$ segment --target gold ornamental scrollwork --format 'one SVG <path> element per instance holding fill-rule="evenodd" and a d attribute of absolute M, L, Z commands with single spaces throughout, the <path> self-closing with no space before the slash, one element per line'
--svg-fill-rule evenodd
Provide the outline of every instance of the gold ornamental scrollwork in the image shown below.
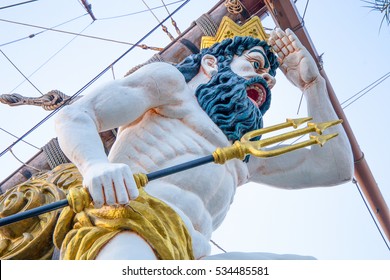
<path fill-rule="evenodd" d="M 52 234 L 56 223 L 59 209 L 39 216 L 26 219 L 0 228 L 0 259 L 4 260 L 9 259 L 20 259 L 24 260 L 33 259 L 51 259 L 54 249 L 52 238 Z M 0 218 L 5 217 L 63 199 L 65 195 L 63 191 L 53 184 L 47 181 L 47 175 L 43 175 L 31 179 L 21 184 L 16 186 L 0 196 Z"/>
<path fill-rule="evenodd" d="M 62 164 L 50 171 L 36 176 L 23 183 L 16 186 L 0 196 L 0 218 L 5 217 L 64 199 L 70 193 L 75 192 L 70 190 L 75 189 L 77 194 L 81 195 L 84 193 L 79 191 L 82 187 L 82 176 L 73 164 L 69 163 L 67 164 Z M 56 210 L 39 216 L 26 219 L 0 228 L 0 259 L 51 259 L 54 250 L 53 237 L 54 228 L 55 228 L 60 210 Z M 80 200 L 75 197 L 77 201 Z"/>

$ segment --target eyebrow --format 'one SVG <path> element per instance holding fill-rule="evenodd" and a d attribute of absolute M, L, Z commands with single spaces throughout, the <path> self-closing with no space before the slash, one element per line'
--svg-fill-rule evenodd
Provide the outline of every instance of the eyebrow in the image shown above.
<path fill-rule="evenodd" d="M 264 52 L 258 49 L 255 49 L 251 50 L 247 53 L 249 54 L 254 52 L 259 53 L 263 56 L 265 63 L 264 68 L 268 68 L 269 67 L 269 63 L 268 59 L 264 53 Z"/>

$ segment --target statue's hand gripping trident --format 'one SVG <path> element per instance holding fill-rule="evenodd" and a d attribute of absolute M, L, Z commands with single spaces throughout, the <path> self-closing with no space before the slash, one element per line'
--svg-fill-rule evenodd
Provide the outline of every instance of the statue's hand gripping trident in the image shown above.
<path fill-rule="evenodd" d="M 323 132 L 328 128 L 335 125 L 340 124 L 342 120 L 333 121 L 321 123 L 310 123 L 311 118 L 301 118 L 299 119 L 288 119 L 283 123 L 253 131 L 246 133 L 241 139 L 228 147 L 218 148 L 210 155 L 181 164 L 177 165 L 147 174 L 139 173 L 133 175 L 138 188 L 142 188 L 150 181 L 173 174 L 212 162 L 219 164 L 223 164 L 227 161 L 233 159 L 239 159 L 243 160 L 248 155 L 264 158 L 277 156 L 283 154 L 305 147 L 313 145 L 323 145 L 329 140 L 337 136 L 338 133 L 323 135 Z M 0 219 L 0 226 L 4 226 L 13 223 L 70 205 L 75 212 L 80 212 L 91 204 L 91 198 L 86 188 L 71 188 L 67 195 L 67 199 L 65 199 L 6 217 Z M 300 142 L 286 146 L 277 146 L 266 149 L 265 148 L 269 146 L 286 140 L 294 138 L 311 133 L 309 140 Z M 262 135 L 289 127 L 293 127 L 295 130 L 260 140 L 253 140 Z M 295 129 L 304 123 L 308 123 L 305 128 Z"/>

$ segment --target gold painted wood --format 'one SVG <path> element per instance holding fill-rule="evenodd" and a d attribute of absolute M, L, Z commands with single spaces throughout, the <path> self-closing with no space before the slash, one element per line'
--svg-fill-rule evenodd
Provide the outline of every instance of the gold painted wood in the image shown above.
<path fill-rule="evenodd" d="M 33 259 L 50 259 L 52 255 L 54 248 L 52 240 L 52 235 L 57 219 L 58 210 L 37 216 L 6 226 L 0 228 L 0 259 L 4 260 L 9 259 L 20 259 L 24 260 Z M 64 192 L 52 183 L 47 181 L 47 175 L 35 177 L 23 183 L 8 191 L 0 197 L 0 217 L 4 217 L 21 212 L 43 205 L 57 201 L 65 197 Z"/>
<path fill-rule="evenodd" d="M 330 127 L 342 123 L 342 120 L 331 121 L 320 123 L 308 123 L 306 128 L 299 129 L 264 139 L 258 140 L 252 140 L 259 136 L 286 128 L 291 127 L 296 128 L 300 125 L 312 119 L 310 118 L 301 118 L 299 119 L 287 119 L 286 122 L 246 133 L 240 140 L 235 142 L 232 146 L 217 149 L 213 154 L 215 163 L 223 164 L 227 161 L 235 158 L 243 160 L 246 155 L 250 155 L 263 158 L 272 157 L 287 153 L 299 149 L 313 145 L 318 145 L 323 146 L 328 141 L 338 135 L 337 133 L 325 135 L 322 135 L 325 130 Z M 316 133 L 319 135 L 311 135 L 309 140 L 286 146 L 277 147 L 265 150 L 263 148 L 268 147 L 273 144 L 280 143 L 286 140 L 292 139 L 310 133 Z"/>
<path fill-rule="evenodd" d="M 23 183 L 16 186 L 0 196 L 0 218 L 5 217 L 64 199 L 69 190 L 78 188 L 82 188 L 82 177 L 73 164 L 63 164 L 46 173 L 37 175 Z M 38 259 L 51 259 L 54 249 L 53 238 L 52 238 L 58 215 L 61 210 L 55 210 L 36 217 L 29 218 L 0 228 L 0 259 L 4 260 L 9 259 L 19 260 Z"/>
<path fill-rule="evenodd" d="M 214 44 L 222 41 L 228 38 L 233 38 L 236 36 L 248 36 L 260 39 L 261 40 L 267 40 L 269 36 L 265 31 L 262 25 L 259 17 L 254 17 L 241 26 L 237 24 L 231 19 L 225 15 L 222 20 L 217 32 L 217 33 L 214 37 L 210 36 L 206 36 L 202 37 L 201 45 L 200 47 L 201 49 L 210 47 Z"/>

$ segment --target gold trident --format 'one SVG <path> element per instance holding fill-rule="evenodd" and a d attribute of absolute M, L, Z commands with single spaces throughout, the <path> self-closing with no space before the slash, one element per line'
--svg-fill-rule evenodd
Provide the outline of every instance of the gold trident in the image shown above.
<path fill-rule="evenodd" d="M 321 134 L 329 127 L 342 123 L 342 120 L 338 120 L 320 123 L 307 123 L 307 127 L 268 138 L 254 141 L 252 139 L 265 134 L 290 127 L 296 128 L 304 123 L 309 122 L 313 118 L 301 118 L 297 119 L 287 119 L 286 122 L 268 127 L 246 133 L 241 139 L 240 141 L 236 141 L 232 146 L 221 148 L 217 148 L 215 152 L 213 152 L 214 162 L 219 164 L 223 164 L 227 161 L 235 158 L 243 160 L 247 154 L 264 158 L 277 156 L 285 153 L 316 144 L 322 146 L 329 140 L 337 136 L 337 133 L 325 135 Z M 313 132 L 317 133 L 319 135 L 311 135 L 309 140 L 287 146 L 267 150 L 263 150 L 264 147 L 290 139 Z"/>
<path fill-rule="evenodd" d="M 181 164 L 148 174 L 140 173 L 133 175 L 138 188 L 144 187 L 150 181 L 212 162 L 222 164 L 231 159 L 244 159 L 246 155 L 251 155 L 264 158 L 271 157 L 287 153 L 291 151 L 316 144 L 322 146 L 329 140 L 337 136 L 337 133 L 325 135 L 321 134 L 329 127 L 342 123 L 342 120 L 319 123 L 307 123 L 307 127 L 268 138 L 260 140 L 251 140 L 259 136 L 285 128 L 292 127 L 295 129 L 302 124 L 311 120 L 311 118 L 302 118 L 298 119 L 287 119 L 286 122 L 246 133 L 241 139 L 228 147 L 218 148 L 210 155 Z M 70 205 L 75 212 L 80 212 L 92 202 L 88 191 L 84 188 L 73 188 L 68 191 L 67 199 L 62 200 L 22 212 L 6 217 L 0 219 L 0 226 L 4 226 L 21 220 L 35 216 Z M 319 135 L 310 135 L 310 139 L 299 143 L 278 148 L 263 150 L 264 147 L 303 135 L 316 132 Z"/>
<path fill-rule="evenodd" d="M 337 133 L 325 135 L 321 134 L 329 127 L 342 123 L 342 120 L 338 120 L 320 123 L 310 123 L 311 118 L 300 118 L 296 119 L 287 119 L 286 122 L 246 133 L 239 141 L 235 141 L 233 145 L 226 147 L 218 148 L 210 155 L 184 163 L 170 167 L 154 172 L 148 174 L 142 173 L 133 174 L 134 179 L 138 188 L 145 187 L 148 182 L 160 178 L 212 162 L 219 164 L 223 164 L 227 161 L 233 159 L 239 159 L 244 160 L 246 155 L 251 155 L 264 158 L 268 157 L 272 157 L 283 154 L 305 147 L 313 145 L 318 145 L 322 146 L 329 140 L 337 136 Z M 272 149 L 267 150 L 263 150 L 264 147 L 303 135 L 316 132 L 319 135 L 309 135 L 310 139 L 299 143 Z M 75 207 L 76 204 L 70 203 L 73 209 L 81 209 L 90 203 L 85 194 L 76 192 L 68 197 L 68 201 L 79 201 L 79 207 Z M 285 128 L 292 127 L 295 129 L 307 122 L 307 127 L 268 138 L 260 140 L 251 140 L 259 136 Z"/>
<path fill-rule="evenodd" d="M 337 136 L 337 133 L 325 135 L 322 135 L 323 131 L 332 126 L 342 123 L 342 120 L 338 120 L 320 123 L 307 123 L 307 127 L 265 139 L 259 140 L 251 140 L 259 136 L 285 128 L 292 127 L 295 129 L 304 123 L 309 122 L 313 118 L 299 118 L 297 119 L 287 119 L 286 122 L 257 130 L 246 133 L 241 139 L 230 146 L 217 149 L 210 155 L 158 171 L 147 174 L 139 173 L 133 175 L 138 188 L 143 187 L 150 181 L 212 162 L 219 164 L 223 164 L 227 161 L 233 159 L 239 159 L 244 160 L 246 155 L 251 155 L 264 158 L 277 156 L 298 149 L 316 144 L 322 146 L 329 140 Z M 310 135 L 310 140 L 305 141 L 295 144 L 267 150 L 263 150 L 264 147 L 280 142 L 313 132 L 319 135 Z"/>

